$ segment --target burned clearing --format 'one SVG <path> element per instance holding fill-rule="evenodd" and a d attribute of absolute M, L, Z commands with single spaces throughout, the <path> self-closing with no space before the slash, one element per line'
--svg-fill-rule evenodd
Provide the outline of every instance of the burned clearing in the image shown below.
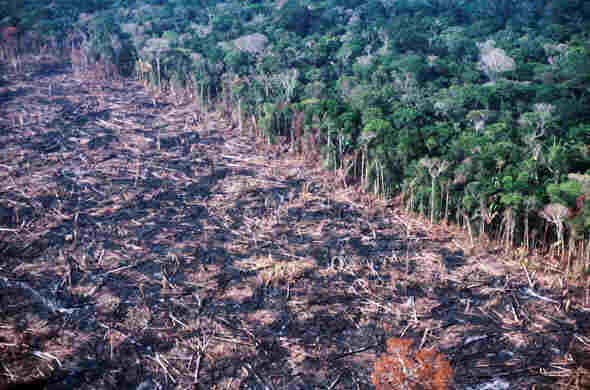
<path fill-rule="evenodd" d="M 400 210 L 363 195 L 296 156 L 284 154 L 242 133 L 217 114 L 198 114 L 196 106 L 175 104 L 172 97 L 155 99 L 140 85 L 129 80 L 109 81 L 75 77 L 66 67 L 41 61 L 22 74 L 9 74 L 2 84 L 0 108 L 0 388 L 27 383 L 49 388 L 185 388 L 198 384 L 204 388 L 368 388 L 373 365 L 391 337 L 409 338 L 422 347 L 434 347 L 452 362 L 454 387 L 477 389 L 487 383 L 516 388 L 554 386 L 556 381 L 581 380 L 590 349 L 590 314 L 573 290 L 564 297 L 559 275 L 547 275 L 532 281 L 519 265 L 503 262 L 501 252 L 481 248 L 469 249 L 461 232 L 404 215 Z"/>

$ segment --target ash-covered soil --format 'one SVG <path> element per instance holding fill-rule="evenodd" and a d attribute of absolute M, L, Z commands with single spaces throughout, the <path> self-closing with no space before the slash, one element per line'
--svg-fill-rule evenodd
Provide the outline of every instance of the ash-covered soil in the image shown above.
<path fill-rule="evenodd" d="M 368 388 L 374 363 L 390 337 L 412 338 L 418 346 L 435 347 L 449 358 L 454 371 L 453 388 L 483 389 L 492 382 L 501 388 L 552 388 L 588 360 L 590 314 L 581 301 L 571 300 L 559 274 L 529 281 L 522 267 L 502 261 L 502 252 L 480 248 L 470 249 L 462 232 L 409 217 L 396 207 L 360 194 L 301 158 L 267 146 L 236 129 L 219 115 L 200 113 L 195 105 L 181 104 L 170 94 L 155 99 L 140 85 L 131 81 L 104 81 L 73 75 L 67 67 L 41 61 L 17 75 L 4 66 L 0 95 L 0 389 L 26 383 L 47 388 L 240 388 L 281 389 L 320 388 L 339 389 Z"/>

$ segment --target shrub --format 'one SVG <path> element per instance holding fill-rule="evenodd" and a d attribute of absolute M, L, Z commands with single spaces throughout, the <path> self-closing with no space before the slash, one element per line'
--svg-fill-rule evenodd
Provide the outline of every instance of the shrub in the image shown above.
<path fill-rule="evenodd" d="M 381 356 L 374 364 L 374 371 L 371 379 L 377 390 L 402 389 L 417 390 L 421 389 L 444 390 L 448 389 L 452 378 L 453 371 L 451 366 L 443 354 L 439 353 L 434 349 L 420 349 L 416 351 L 412 349 L 413 340 L 406 339 L 390 338 L 387 342 L 387 353 Z"/>

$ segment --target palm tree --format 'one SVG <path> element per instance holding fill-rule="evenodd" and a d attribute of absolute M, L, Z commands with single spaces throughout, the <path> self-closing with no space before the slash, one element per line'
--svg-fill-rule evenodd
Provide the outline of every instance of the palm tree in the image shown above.
<path fill-rule="evenodd" d="M 435 158 L 424 158 L 420 160 L 420 165 L 428 170 L 428 172 L 431 177 L 431 194 L 430 198 L 431 202 L 430 213 L 430 224 L 434 223 L 435 203 L 435 193 L 436 181 L 439 176 L 448 168 L 450 164 L 446 161 Z"/>

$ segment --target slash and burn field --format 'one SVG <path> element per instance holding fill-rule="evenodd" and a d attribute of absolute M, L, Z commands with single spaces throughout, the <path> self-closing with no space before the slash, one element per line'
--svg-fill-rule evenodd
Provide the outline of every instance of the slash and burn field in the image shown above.
<path fill-rule="evenodd" d="M 80 79 L 55 63 L 39 61 L 23 74 L 5 77 L 0 98 L 0 389 L 27 382 L 55 388 L 186 388 L 197 384 L 203 388 L 363 388 L 372 384 L 372 374 L 391 363 L 398 342 L 408 359 L 410 343 L 416 351 L 435 348 L 452 366 L 452 388 L 474 388 L 491 383 L 512 388 L 586 382 L 590 345 L 590 313 L 574 287 L 564 295 L 560 275 L 534 275 L 516 264 L 502 261 L 503 252 L 470 246 L 462 232 L 405 215 L 397 208 L 364 195 L 298 157 L 284 153 L 240 132 L 219 115 L 199 113 L 193 104 L 175 104 L 173 97 L 154 99 L 140 84 L 125 80 Z"/>

